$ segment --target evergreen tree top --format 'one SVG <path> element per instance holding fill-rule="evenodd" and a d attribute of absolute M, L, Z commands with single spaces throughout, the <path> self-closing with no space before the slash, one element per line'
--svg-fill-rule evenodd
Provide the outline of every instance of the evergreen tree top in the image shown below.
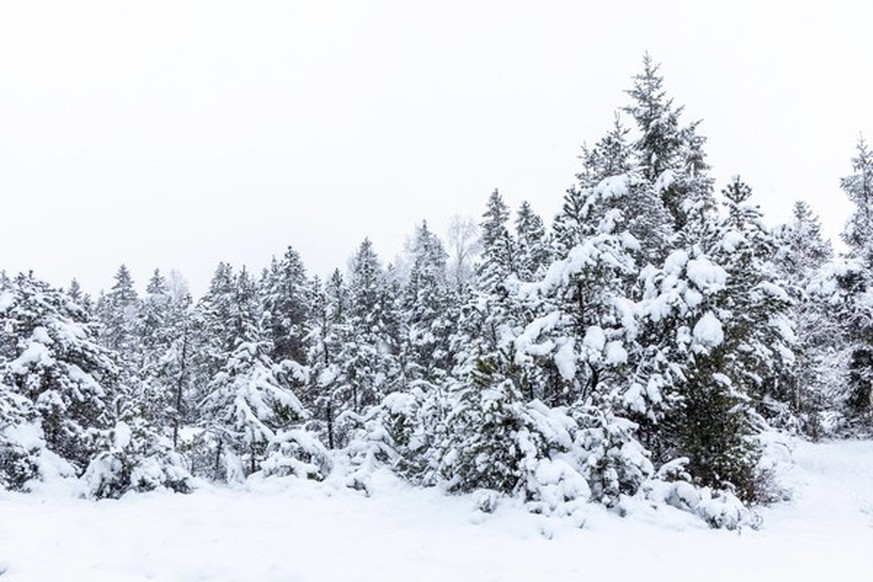
<path fill-rule="evenodd" d="M 156 268 L 153 273 L 152 277 L 151 277 L 146 289 L 147 294 L 152 295 L 166 295 L 168 290 L 166 280 L 160 272 L 160 270 Z"/>
<path fill-rule="evenodd" d="M 868 148 L 865 139 L 861 135 L 856 146 L 856 155 L 852 159 L 852 168 L 854 173 L 841 179 L 841 188 L 855 205 L 855 209 L 850 218 L 843 233 L 843 239 L 849 247 L 853 258 L 873 259 L 873 207 L 873 161 L 873 155 Z"/>
<path fill-rule="evenodd" d="M 121 306 L 126 306 L 135 303 L 138 298 L 132 277 L 126 265 L 122 264 L 116 273 L 115 278 L 115 283 L 107 296 L 114 305 Z"/>

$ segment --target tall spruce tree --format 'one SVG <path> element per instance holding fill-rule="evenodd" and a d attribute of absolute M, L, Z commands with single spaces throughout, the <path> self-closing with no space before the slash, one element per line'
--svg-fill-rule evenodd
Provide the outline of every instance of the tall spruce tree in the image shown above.
<path fill-rule="evenodd" d="M 109 292 L 102 296 L 96 307 L 99 321 L 101 325 L 101 343 L 119 355 L 121 379 L 124 384 L 135 384 L 137 371 L 141 363 L 141 355 L 138 343 L 140 300 L 129 271 L 125 265 L 121 265 L 115 275 L 115 282 Z"/>
<path fill-rule="evenodd" d="M 336 269 L 323 286 L 318 278 L 313 281 L 314 295 L 311 326 L 308 342 L 310 346 L 308 357 L 310 364 L 309 385 L 305 394 L 305 403 L 314 413 L 318 431 L 330 449 L 341 448 L 346 444 L 346 435 L 340 421 L 342 414 L 354 407 L 355 396 L 346 376 L 346 350 L 353 331 L 349 323 L 349 300 L 347 287 L 340 271 Z"/>
<path fill-rule="evenodd" d="M 643 336 L 648 347 L 648 385 L 663 385 L 676 405 L 666 408 L 652 443 L 657 459 L 662 462 L 679 457 L 688 457 L 688 471 L 700 485 L 730 489 L 747 502 L 765 497 L 756 468 L 760 452 L 756 436 L 761 428 L 755 408 L 762 409 L 774 396 L 775 384 L 793 360 L 793 329 L 787 313 L 791 303 L 772 262 L 776 240 L 763 224 L 759 210 L 748 202 L 751 190 L 736 178 L 724 191 L 725 216 L 717 221 L 713 215 L 695 215 L 707 221 L 693 229 L 703 235 L 697 243 L 671 253 L 660 269 L 647 271 L 644 275 L 646 330 Z"/>
<path fill-rule="evenodd" d="M 141 381 L 138 388 L 137 405 L 140 415 L 153 424 L 164 434 L 172 435 L 173 447 L 179 446 L 180 429 L 185 421 L 193 421 L 191 414 L 196 408 L 191 401 L 193 397 L 192 374 L 192 365 L 195 360 L 192 344 L 193 340 L 192 301 L 186 285 L 177 275 L 173 287 L 157 269 L 151 279 L 141 303 L 140 324 L 141 349 L 143 353 L 143 365 L 140 372 Z"/>
<path fill-rule="evenodd" d="M 540 277 L 550 261 L 550 256 L 544 224 L 542 218 L 535 213 L 528 202 L 523 201 L 517 212 L 515 222 L 515 229 L 517 244 L 517 277 L 524 281 L 532 281 Z"/>
<path fill-rule="evenodd" d="M 832 309 L 816 290 L 824 266 L 833 259 L 833 251 L 829 241 L 823 240 L 819 219 L 805 202 L 798 201 L 794 207 L 792 220 L 778 229 L 776 234 L 779 242 L 774 262 L 792 299 L 791 318 L 795 323 L 797 339 L 795 364 L 782 380 L 786 386 L 791 409 L 800 421 L 800 429 L 815 438 L 821 435 L 822 428 L 820 416 L 837 387 L 842 381 L 834 364 L 840 361 L 839 348 L 844 339 L 840 324 L 831 314 Z"/>
<path fill-rule="evenodd" d="M 398 335 L 398 314 L 396 308 L 396 300 L 370 240 L 365 239 L 352 259 L 350 266 L 349 289 L 349 324 L 353 333 L 347 348 L 347 374 L 349 381 L 358 386 L 352 408 L 357 412 L 362 412 L 364 408 L 381 400 L 388 392 L 397 387 L 398 376 L 400 375 L 399 362 L 400 339 Z"/>
<path fill-rule="evenodd" d="M 309 306 L 308 283 L 304 266 L 298 252 L 289 246 L 280 262 L 274 259 L 261 284 L 264 301 L 264 310 L 268 320 L 267 326 L 273 345 L 272 358 L 276 361 L 289 359 L 300 364 L 306 364 L 306 351 L 305 338 L 307 333 L 306 324 L 309 314 Z"/>
<path fill-rule="evenodd" d="M 712 195 L 712 180 L 708 177 L 703 146 L 705 140 L 697 131 L 699 121 L 684 127 L 679 123 L 683 107 L 674 105 L 663 87 L 663 78 L 659 73 L 659 67 L 647 53 L 643 59 L 643 71 L 633 77 L 633 88 L 627 91 L 633 102 L 623 109 L 636 121 L 639 136 L 634 145 L 640 169 L 645 180 L 661 199 L 672 220 L 672 227 L 675 232 L 682 232 L 685 228 L 690 213 L 700 206 L 713 206 Z"/>
<path fill-rule="evenodd" d="M 202 413 L 200 422 L 212 439 L 206 445 L 211 449 L 213 478 L 236 480 L 255 472 L 267 458 L 270 445 L 283 434 L 296 435 L 287 432 L 305 419 L 308 414 L 288 383 L 287 377 L 270 357 L 272 346 L 262 325 L 261 302 L 256 284 L 244 267 L 232 281 L 232 294 L 227 303 L 229 319 L 225 328 L 227 349 L 224 353 L 222 366 L 209 381 L 206 396 L 201 403 Z M 225 273 L 220 269 L 219 278 Z"/>
<path fill-rule="evenodd" d="M 447 278 L 447 254 L 440 239 L 429 229 L 427 223 L 423 222 L 417 226 L 408 250 L 410 266 L 409 273 L 402 291 L 402 301 L 404 337 L 402 350 L 406 368 L 404 372 L 409 380 L 424 380 L 430 382 L 440 382 L 453 366 L 449 339 L 454 325 L 452 311 L 456 306 Z"/>
<path fill-rule="evenodd" d="M 869 419 L 873 410 L 873 349 L 870 339 L 873 328 L 873 304 L 869 297 L 869 291 L 873 286 L 873 204 L 873 157 L 862 136 L 856 147 L 856 155 L 852 160 L 853 173 L 841 179 L 841 188 L 856 206 L 842 235 L 848 247 L 848 262 L 837 276 L 837 282 L 848 304 L 843 306 L 846 328 L 848 363 L 846 404 L 850 414 L 860 419 Z"/>

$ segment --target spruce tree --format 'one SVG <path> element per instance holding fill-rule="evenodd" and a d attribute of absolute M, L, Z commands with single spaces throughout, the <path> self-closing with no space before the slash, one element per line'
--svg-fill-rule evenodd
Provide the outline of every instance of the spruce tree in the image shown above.
<path fill-rule="evenodd" d="M 517 254 L 517 277 L 524 281 L 532 281 L 540 277 L 550 261 L 550 255 L 543 220 L 532 209 L 528 202 L 524 201 L 516 214 L 515 229 L 518 249 Z"/>
<path fill-rule="evenodd" d="M 300 257 L 296 250 L 289 246 L 282 259 L 278 262 L 274 259 L 261 284 L 264 301 L 264 310 L 268 318 L 267 327 L 274 347 L 271 356 L 276 362 L 288 359 L 301 364 L 306 364 L 306 351 L 305 338 L 307 333 L 306 324 L 308 317 L 310 298 L 308 294 L 308 283 L 304 266 Z"/>
<path fill-rule="evenodd" d="M 643 178 L 660 198 L 671 219 L 673 232 L 684 232 L 690 214 L 702 206 L 712 207 L 712 181 L 708 174 L 703 147 L 705 140 L 697 131 L 699 121 L 684 127 L 679 123 L 683 107 L 676 107 L 663 89 L 663 78 L 659 73 L 659 67 L 647 53 L 643 59 L 643 71 L 633 77 L 633 88 L 627 91 L 632 100 L 632 104 L 622 109 L 632 116 L 636 123 L 639 135 L 634 147 Z"/>
<path fill-rule="evenodd" d="M 310 363 L 309 384 L 305 394 L 305 403 L 313 412 L 318 425 L 317 429 L 329 449 L 340 448 L 346 444 L 346 435 L 337 419 L 352 406 L 354 398 L 344 372 L 345 356 L 343 352 L 352 334 L 349 322 L 349 307 L 347 290 L 341 273 L 336 269 L 324 286 L 317 277 L 313 282 L 312 317 L 308 339 L 310 347 L 308 359 Z"/>
<path fill-rule="evenodd" d="M 193 351 L 196 355 L 192 370 L 193 376 L 192 380 L 199 392 L 193 396 L 196 402 L 205 397 L 204 388 L 225 363 L 227 354 L 236 347 L 235 340 L 237 336 L 232 328 L 232 321 L 236 309 L 234 304 L 236 292 L 235 275 L 231 265 L 221 262 L 216 268 L 206 293 L 198 302 L 193 322 L 193 335 L 192 340 Z"/>
<path fill-rule="evenodd" d="M 561 211 L 553 218 L 550 237 L 551 254 L 554 258 L 564 256 L 581 241 L 583 236 L 585 210 L 583 206 L 584 194 L 584 189 L 574 185 L 565 191 Z"/>
<path fill-rule="evenodd" d="M 841 179 L 841 187 L 855 207 L 843 232 L 843 239 L 849 248 L 849 253 L 851 257 L 864 261 L 869 265 L 873 262 L 873 208 L 873 154 L 869 150 L 865 140 L 861 136 L 856 146 L 856 154 L 852 161 L 853 173 Z"/>
<path fill-rule="evenodd" d="M 480 288 L 492 289 L 502 285 L 509 276 L 517 273 L 517 243 L 510 233 L 509 226 L 510 215 L 509 210 L 498 190 L 495 189 L 489 198 L 480 225 L 481 237 L 483 252 L 477 272 L 477 280 Z"/>
<path fill-rule="evenodd" d="M 140 318 L 141 348 L 143 352 L 143 365 L 140 373 L 141 381 L 138 388 L 137 403 L 138 414 L 152 424 L 164 434 L 171 435 L 174 448 L 179 446 L 180 430 L 184 422 L 191 421 L 192 377 L 192 364 L 195 360 L 193 350 L 191 297 L 184 282 L 176 276 L 175 288 L 171 288 L 166 278 L 156 269 L 143 297 Z"/>
<path fill-rule="evenodd" d="M 447 254 L 439 238 L 428 227 L 424 221 L 416 229 L 408 251 L 410 265 L 409 274 L 403 287 L 401 303 L 403 315 L 403 344 L 402 351 L 405 362 L 405 373 L 408 379 L 439 383 L 453 366 L 449 340 L 454 323 L 452 310 L 457 306 L 447 279 Z"/>
<path fill-rule="evenodd" d="M 395 299 L 371 242 L 366 238 L 351 261 L 349 284 L 349 324 L 353 333 L 346 347 L 346 375 L 350 382 L 356 386 L 352 409 L 359 413 L 365 408 L 381 400 L 394 385 L 399 374 L 399 341 L 397 323 L 399 315 L 396 311 Z"/>
<path fill-rule="evenodd" d="M 666 387 L 668 400 L 674 402 L 657 421 L 655 437 L 651 443 L 658 461 L 666 462 L 681 456 L 690 459 L 686 468 L 699 485 L 732 490 L 746 502 L 766 497 L 756 465 L 761 451 L 756 437 L 762 426 L 755 409 L 766 412 L 771 400 L 779 396 L 777 383 L 793 361 L 793 330 L 788 314 L 791 301 L 772 262 L 776 246 L 774 237 L 763 224 L 760 211 L 748 202 L 752 191 L 736 178 L 724 191 L 725 216 L 718 220 L 715 215 L 695 215 L 707 222 L 692 227 L 702 238 L 685 250 L 675 250 L 658 270 L 648 270 L 644 276 L 644 340 L 647 345 L 646 385 Z"/>
<path fill-rule="evenodd" d="M 845 315 L 849 356 L 847 380 L 848 390 L 845 401 L 850 414 L 856 418 L 869 419 L 873 406 L 873 347 L 869 338 L 872 331 L 873 307 L 867 294 L 873 285 L 871 278 L 873 271 L 873 172 L 873 155 L 868 149 L 864 139 L 860 138 L 856 148 L 857 152 L 852 161 L 853 173 L 841 179 L 841 188 L 856 206 L 842 235 L 847 245 L 849 263 L 841 276 L 837 277 L 838 284 L 849 301 Z"/>
<path fill-rule="evenodd" d="M 792 302 L 774 262 L 779 241 L 765 224 L 760 209 L 751 203 L 751 188 L 736 177 L 723 192 L 727 217 L 718 234 L 719 240 L 709 254 L 722 265 L 728 274 L 726 303 L 723 308 L 732 315 L 726 326 L 726 343 L 734 354 L 726 371 L 759 406 L 767 408 L 767 400 L 773 399 L 785 402 L 789 398 L 779 380 L 794 362 L 794 344 L 795 334 L 790 313 Z"/>
<path fill-rule="evenodd" d="M 141 363 L 138 336 L 140 301 L 129 271 L 125 265 L 121 265 L 115 275 L 115 283 L 109 292 L 102 296 L 96 308 L 101 328 L 101 343 L 119 355 L 121 379 L 126 384 L 136 383 L 135 376 Z"/>
<path fill-rule="evenodd" d="M 774 262 L 792 299 L 791 318 L 795 323 L 797 340 L 795 365 L 782 378 L 792 412 L 798 415 L 801 429 L 814 438 L 821 436 L 821 414 L 828 404 L 829 396 L 841 381 L 834 372 L 837 368 L 834 363 L 840 361 L 839 348 L 844 339 L 840 324 L 832 315 L 830 306 L 815 289 L 823 268 L 833 257 L 833 251 L 829 241 L 823 240 L 819 220 L 806 203 L 799 201 L 795 205 L 791 221 L 778 229 L 776 233 L 779 242 Z"/>
<path fill-rule="evenodd" d="M 232 296 L 221 301 L 215 298 L 215 306 L 222 305 L 229 309 L 227 326 L 224 330 L 227 349 L 223 356 L 223 363 L 207 384 L 205 397 L 200 405 L 202 412 L 200 423 L 206 430 L 211 440 L 206 443 L 212 457 L 211 472 L 214 479 L 236 480 L 256 472 L 267 458 L 270 445 L 275 443 L 279 457 L 285 454 L 296 454 L 300 450 L 286 447 L 289 438 L 296 442 L 297 427 L 309 415 L 293 391 L 283 370 L 270 357 L 272 346 L 262 325 L 261 301 L 258 295 L 257 286 L 244 267 L 232 281 Z M 220 269 L 215 290 L 222 290 L 224 270 Z M 278 462 L 274 455 L 272 466 L 276 467 Z"/>
<path fill-rule="evenodd" d="M 112 354 L 97 343 L 97 328 L 92 324 L 83 322 L 82 309 L 67 299 L 62 293 L 30 275 L 21 274 L 0 289 L 3 299 L 0 311 L 0 382 L 12 389 L 19 404 L 24 397 L 33 404 L 26 405 L 23 416 L 30 419 L 30 406 L 39 416 L 39 423 L 46 448 L 65 460 L 78 475 L 85 469 L 95 451 L 94 432 L 112 427 L 116 399 L 119 395 L 118 368 Z"/>
<path fill-rule="evenodd" d="M 635 144 L 646 179 L 651 182 L 655 182 L 676 166 L 682 142 L 680 132 L 679 118 L 683 107 L 675 107 L 672 99 L 668 98 L 663 86 L 663 78 L 659 73 L 660 65 L 654 63 L 650 55 L 646 53 L 643 58 L 643 71 L 633 77 L 633 88 L 627 91 L 633 103 L 623 109 L 636 120 L 641 135 Z M 676 220 L 682 213 L 676 201 L 672 199 L 672 193 L 665 193 L 665 204 Z"/>
<path fill-rule="evenodd" d="M 21 395 L 12 387 L 0 380 L 0 490 L 21 490 L 26 488 L 32 479 L 47 476 L 42 474 L 44 468 L 52 465 L 44 458 L 49 455 L 43 432 L 40 425 L 40 418 L 32 401 Z M 61 459 L 56 465 L 62 473 L 66 468 L 72 474 L 72 469 Z"/>

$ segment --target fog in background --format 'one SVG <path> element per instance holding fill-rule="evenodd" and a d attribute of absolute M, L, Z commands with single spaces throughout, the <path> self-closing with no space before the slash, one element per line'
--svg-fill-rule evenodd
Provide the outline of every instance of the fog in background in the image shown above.
<path fill-rule="evenodd" d="M 154 268 L 181 270 L 197 296 L 204 291 L 216 264 L 222 260 L 258 271 L 290 244 L 300 252 L 310 272 L 322 276 L 345 261 L 368 235 L 385 263 L 393 261 L 416 222 L 424 219 L 443 236 L 453 214 L 480 216 L 489 193 L 497 186 L 513 206 L 526 199 L 549 221 L 579 168 L 579 145 L 596 142 L 611 124 L 646 50 L 660 63 L 667 91 L 684 110 L 683 121 L 699 119 L 719 189 L 734 173 L 743 176 L 772 224 L 786 220 L 795 199 L 806 199 L 822 218 L 828 236 L 836 239 L 851 207 L 839 189 L 860 131 L 873 132 L 868 30 L 873 8 L 840 1 L 778 9 L 747 1 L 702 5 L 698 2 L 442 2 L 424 6 L 402 1 L 336 2 L 31 2 L 0 5 L 0 269 L 29 270 L 58 286 L 76 277 L 91 294 L 111 286 L 117 266 L 126 262 L 141 287 Z"/>

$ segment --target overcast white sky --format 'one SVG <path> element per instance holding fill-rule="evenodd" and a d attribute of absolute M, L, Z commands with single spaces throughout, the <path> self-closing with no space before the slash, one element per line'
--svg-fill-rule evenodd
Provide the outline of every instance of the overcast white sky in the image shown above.
<path fill-rule="evenodd" d="M 489 193 L 498 186 L 513 205 L 526 198 L 549 219 L 578 168 L 579 145 L 596 141 L 608 127 L 647 49 L 662 66 L 668 92 L 686 108 L 686 119 L 702 118 L 711 163 L 720 182 L 737 173 L 749 182 L 772 224 L 786 218 L 795 199 L 807 199 L 822 217 L 829 235 L 836 237 L 850 208 L 837 183 L 847 173 L 859 131 L 873 136 L 869 30 L 873 8 L 860 2 L 795 3 L 733 2 L 452 2 L 367 1 L 205 2 L 32 1 L 0 3 L 0 269 L 33 271 L 59 286 L 76 276 L 91 293 L 110 286 L 117 266 L 126 262 L 141 285 L 154 267 L 179 269 L 200 294 L 220 259 L 259 270 L 290 244 L 299 250 L 311 272 L 322 274 L 345 262 L 365 236 L 370 236 L 384 260 L 392 260 L 415 223 L 425 218 L 442 235 L 452 213 L 480 216 Z"/>

